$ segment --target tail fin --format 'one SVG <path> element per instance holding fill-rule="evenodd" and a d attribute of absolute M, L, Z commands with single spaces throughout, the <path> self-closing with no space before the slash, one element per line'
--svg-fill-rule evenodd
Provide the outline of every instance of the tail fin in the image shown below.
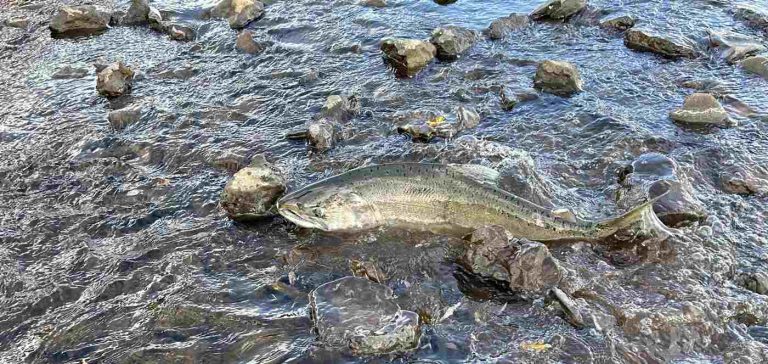
<path fill-rule="evenodd" d="M 653 210 L 653 205 L 660 199 L 666 195 L 665 193 L 649 200 L 619 217 L 607 220 L 599 223 L 601 233 L 600 235 L 604 238 L 608 237 L 620 231 L 629 230 L 635 235 L 651 236 L 663 238 L 675 234 L 674 229 L 669 228 L 660 221 Z"/>

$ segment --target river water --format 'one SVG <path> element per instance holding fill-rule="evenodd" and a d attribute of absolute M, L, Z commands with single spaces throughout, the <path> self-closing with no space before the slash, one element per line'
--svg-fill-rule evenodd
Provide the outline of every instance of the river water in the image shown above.
<path fill-rule="evenodd" d="M 708 29 L 734 31 L 768 43 L 766 35 L 733 17 L 733 2 L 710 0 L 589 1 L 594 11 L 563 23 L 537 23 L 504 41 L 481 40 L 456 62 L 435 62 L 412 79 L 396 79 L 382 61 L 378 46 L 384 37 L 428 38 L 434 27 L 451 24 L 482 30 L 497 17 L 534 10 L 536 1 L 464 0 L 443 7 L 431 1 L 392 0 L 382 9 L 361 6 L 355 1 L 270 0 L 265 16 L 247 27 L 270 46 L 257 56 L 235 50 L 235 33 L 224 21 L 199 19 L 208 1 L 157 0 L 152 5 L 197 28 L 197 41 L 184 44 L 144 27 L 115 27 L 100 35 L 52 40 L 46 23 L 62 1 L 0 2 L 0 15 L 25 15 L 32 20 L 29 30 L 0 28 L 0 235 L 0 363 L 251 362 L 678 362 L 683 363 L 758 362 L 768 356 L 768 298 L 739 286 L 740 275 L 768 270 L 768 201 L 765 193 L 732 194 L 722 188 L 722 178 L 736 170 L 764 184 L 768 174 L 768 82 L 724 61 L 701 45 L 703 57 L 675 61 L 626 49 L 621 33 L 600 28 L 594 21 L 604 14 L 623 12 L 635 15 L 641 24 L 700 40 Z M 617 172 L 639 155 L 656 151 L 672 158 L 709 217 L 682 229 L 687 237 L 646 248 L 614 252 L 583 244 L 552 248 L 582 293 L 579 299 L 603 326 L 577 329 L 546 309 L 541 301 L 518 301 L 485 287 L 475 287 L 451 257 L 460 240 L 440 236 L 394 232 L 371 232 L 347 238 L 298 230 L 280 217 L 247 224 L 232 222 L 218 206 L 221 190 L 232 173 L 262 152 L 287 176 L 290 189 L 363 164 L 396 161 L 476 162 L 493 167 L 509 153 L 530 154 L 554 205 L 571 207 L 581 217 L 602 218 L 616 214 Z M 433 318 L 423 325 L 419 348 L 404 354 L 362 357 L 324 347 L 313 335 L 306 294 L 320 284 L 351 274 L 349 260 L 373 260 L 383 270 L 402 307 Z M 327 153 L 312 153 L 304 143 L 283 138 L 286 131 L 312 120 L 331 94 L 353 94 L 359 96 L 363 112 L 344 127 L 347 138 Z M 567 60 L 579 66 L 586 90 L 568 99 L 544 94 L 506 111 L 499 106 L 498 91 L 530 94 L 537 62 L 548 59 Z M 715 84 L 737 126 L 728 128 L 691 128 L 672 122 L 668 116 L 692 90 L 683 86 L 687 80 Z M 458 105 L 470 105 L 482 113 L 482 123 L 456 141 L 415 143 L 394 131 L 398 122 L 451 114 Z M 131 94 L 111 101 L 96 94 L 94 62 L 121 60 L 140 72 Z M 138 102 L 150 110 L 137 122 L 120 131 L 112 130 L 105 116 L 111 110 Z M 84 78 L 55 79 L 50 76 L 64 65 L 88 69 Z M 526 350 L 523 343 L 550 342 L 547 350 Z M 102 5 L 125 10 L 125 1 Z"/>

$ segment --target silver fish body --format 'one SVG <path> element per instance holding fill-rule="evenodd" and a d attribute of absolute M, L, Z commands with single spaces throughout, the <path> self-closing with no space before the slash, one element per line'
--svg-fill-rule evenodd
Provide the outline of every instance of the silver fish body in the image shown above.
<path fill-rule="evenodd" d="M 464 234 L 484 225 L 498 225 L 507 229 L 512 235 L 538 241 L 591 241 L 603 239 L 628 226 L 639 223 L 646 229 L 650 225 L 663 226 L 654 213 L 649 202 L 618 218 L 602 222 L 568 221 L 551 214 L 549 210 L 468 175 L 465 168 L 449 165 L 414 163 L 399 163 L 362 167 L 318 182 L 286 195 L 278 201 L 277 206 L 280 214 L 299 226 L 327 231 L 359 231 L 382 227 L 390 227 L 446 233 Z"/>

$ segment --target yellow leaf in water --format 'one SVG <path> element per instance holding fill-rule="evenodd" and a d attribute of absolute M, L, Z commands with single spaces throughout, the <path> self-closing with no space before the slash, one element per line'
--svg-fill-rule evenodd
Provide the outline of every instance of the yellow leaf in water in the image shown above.
<path fill-rule="evenodd" d="M 445 117 L 443 116 L 437 116 L 431 119 L 427 122 L 429 126 L 434 127 L 445 122 Z"/>
<path fill-rule="evenodd" d="M 521 348 L 525 350 L 531 350 L 539 352 L 542 352 L 547 350 L 552 347 L 550 346 L 552 345 L 541 342 L 535 342 L 531 343 L 523 343 L 521 344 Z"/>

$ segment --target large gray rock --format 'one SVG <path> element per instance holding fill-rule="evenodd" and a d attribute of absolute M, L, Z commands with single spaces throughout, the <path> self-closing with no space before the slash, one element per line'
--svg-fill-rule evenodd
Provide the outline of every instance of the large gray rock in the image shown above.
<path fill-rule="evenodd" d="M 750 57 L 741 62 L 742 68 L 747 71 L 761 76 L 766 79 L 768 79 L 768 57 L 762 56 L 753 56 L 755 57 Z"/>
<path fill-rule="evenodd" d="M 696 93 L 686 97 L 682 108 L 672 111 L 669 116 L 674 120 L 683 123 L 694 124 L 732 125 L 732 120 L 730 120 L 726 111 L 713 95 L 706 93 Z"/>
<path fill-rule="evenodd" d="M 438 60 L 454 60 L 458 58 L 473 45 L 478 35 L 472 30 L 456 26 L 446 26 L 435 29 L 432 33 L 430 41 L 436 48 Z"/>
<path fill-rule="evenodd" d="M 231 28 L 236 29 L 242 29 L 249 23 L 257 19 L 263 15 L 264 11 L 264 5 L 262 2 L 255 0 L 222 0 L 212 8 L 208 10 L 208 15 L 215 18 L 226 18 L 228 21 Z"/>
<path fill-rule="evenodd" d="M 657 53 L 666 57 L 675 58 L 685 57 L 692 58 L 696 57 L 697 53 L 693 47 L 693 43 L 685 37 L 662 34 L 650 29 L 634 28 L 626 31 L 624 42 L 628 48 L 640 51 Z"/>
<path fill-rule="evenodd" d="M 497 40 L 505 38 L 510 33 L 524 29 L 530 25 L 530 19 L 527 15 L 521 14 L 511 14 L 511 15 L 494 20 L 484 32 L 487 37 L 493 40 Z"/>
<path fill-rule="evenodd" d="M 572 64 L 568 62 L 546 60 L 539 64 L 534 80 L 534 87 L 539 90 L 549 93 L 561 96 L 569 96 L 575 93 L 582 91 L 583 82 L 577 68 Z"/>
<path fill-rule="evenodd" d="M 648 153 L 640 156 L 625 168 L 619 177 L 620 188 L 618 205 L 626 210 L 637 206 L 647 200 L 664 195 L 653 204 L 654 211 L 661 221 L 670 226 L 676 226 L 703 220 L 707 216 L 704 207 L 694 196 L 692 187 L 689 182 L 680 176 L 677 163 L 667 156 L 657 153 Z"/>
<path fill-rule="evenodd" d="M 560 20 L 568 18 L 583 10 L 587 3 L 587 0 L 548 0 L 536 9 L 530 14 L 530 17 L 535 20 L 546 19 Z"/>
<path fill-rule="evenodd" d="M 148 16 L 149 16 L 150 9 L 149 0 L 132 0 L 130 6 L 125 15 L 122 19 L 120 23 L 126 25 L 132 25 L 147 24 L 149 20 Z"/>
<path fill-rule="evenodd" d="M 49 27 L 52 33 L 60 35 L 75 34 L 85 34 L 97 32 L 105 30 L 109 28 L 109 23 L 112 15 L 104 9 L 100 7 L 92 5 L 83 5 L 81 6 L 62 6 L 51 20 Z"/>
<path fill-rule="evenodd" d="M 757 271 L 753 272 L 742 272 L 736 276 L 736 283 L 745 288 L 753 292 L 764 295 L 768 295 L 768 273 L 761 271 Z"/>
<path fill-rule="evenodd" d="M 226 184 L 221 197 L 221 206 L 233 220 L 249 220 L 271 215 L 273 206 L 277 200 L 285 191 L 285 181 L 281 174 L 260 154 L 254 158 L 250 165 L 237 172 Z"/>
<path fill-rule="evenodd" d="M 384 40 L 381 45 L 381 51 L 383 52 L 384 58 L 394 70 L 398 77 L 410 77 L 415 75 L 430 63 L 436 55 L 437 51 L 436 47 L 429 42 L 412 39 L 404 39 L 399 38 Z"/>
<path fill-rule="evenodd" d="M 709 31 L 709 39 L 710 47 L 719 50 L 721 57 L 730 63 L 734 63 L 745 58 L 766 50 L 766 47 L 762 45 L 759 41 L 743 35 L 731 32 L 721 32 Z"/>
<path fill-rule="evenodd" d="M 365 278 L 353 277 L 345 277 L 338 280 L 323 284 L 310 293 L 310 313 L 320 341 L 328 347 L 351 351 L 354 355 L 374 355 L 409 351 L 417 346 L 420 336 L 419 317 L 415 312 L 403 310 L 397 305 L 392 290 L 386 286 L 371 281 Z"/>
<path fill-rule="evenodd" d="M 130 92 L 132 87 L 134 72 L 131 68 L 126 66 L 121 62 L 117 62 L 112 64 L 111 64 L 98 73 L 96 89 L 101 95 L 109 97 L 117 97 Z"/>
<path fill-rule="evenodd" d="M 530 297 L 539 296 L 545 293 L 560 282 L 563 276 L 563 271 L 556 259 L 551 255 L 547 247 L 543 244 L 522 239 L 512 238 L 504 228 L 499 226 L 485 226 L 478 229 L 468 237 L 468 247 L 460 262 L 469 270 L 476 274 L 508 282 L 509 288 L 524 297 Z"/>

